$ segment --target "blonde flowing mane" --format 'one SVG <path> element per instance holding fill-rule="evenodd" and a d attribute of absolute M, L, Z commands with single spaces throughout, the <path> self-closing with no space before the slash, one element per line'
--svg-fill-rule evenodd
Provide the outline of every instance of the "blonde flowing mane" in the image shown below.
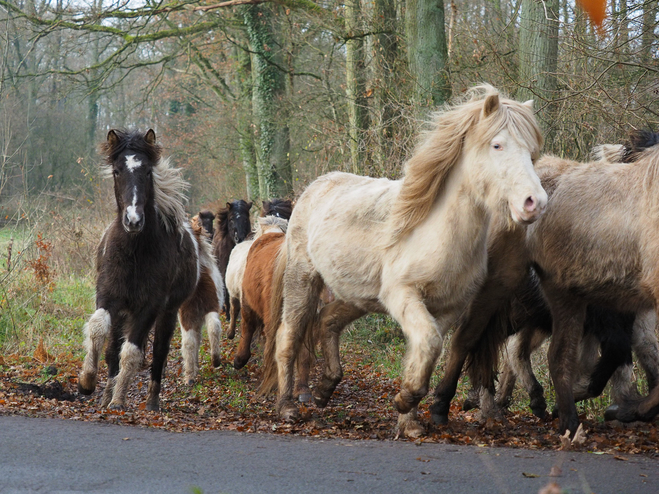
<path fill-rule="evenodd" d="M 505 128 L 521 143 L 526 145 L 530 150 L 534 159 L 538 156 L 544 140 L 533 113 L 532 107 L 501 96 L 500 92 L 491 85 L 483 84 L 468 91 L 464 102 L 444 108 L 435 114 L 431 122 L 432 128 L 424 133 L 412 156 L 405 165 L 401 191 L 393 205 L 390 218 L 392 229 L 391 246 L 417 226 L 427 217 L 437 197 L 443 190 L 448 174 L 460 159 L 466 135 L 471 132 L 477 139 L 476 146 L 487 146 L 493 137 Z M 498 109 L 482 119 L 485 101 L 491 96 L 497 96 L 499 100 Z"/>
<path fill-rule="evenodd" d="M 170 158 L 164 158 L 159 160 L 157 164 L 153 169 L 154 194 L 156 207 L 160 220 L 164 227 L 168 232 L 181 227 L 187 219 L 184 204 L 187 200 L 185 193 L 189 187 L 189 183 L 182 178 L 182 169 L 171 167 Z"/>

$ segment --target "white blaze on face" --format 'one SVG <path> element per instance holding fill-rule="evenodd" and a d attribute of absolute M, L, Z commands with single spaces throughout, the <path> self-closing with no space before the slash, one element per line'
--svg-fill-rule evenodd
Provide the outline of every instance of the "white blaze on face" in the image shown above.
<path fill-rule="evenodd" d="M 130 155 L 126 156 L 126 167 L 127 167 L 129 171 L 133 172 L 134 170 L 138 168 L 142 165 L 141 161 L 135 159 L 135 155 Z"/>
<path fill-rule="evenodd" d="M 134 187 L 133 192 L 133 198 L 132 205 L 128 206 L 126 211 L 128 220 L 132 223 L 137 223 L 140 219 L 140 215 L 136 212 L 137 191 L 137 187 Z"/>

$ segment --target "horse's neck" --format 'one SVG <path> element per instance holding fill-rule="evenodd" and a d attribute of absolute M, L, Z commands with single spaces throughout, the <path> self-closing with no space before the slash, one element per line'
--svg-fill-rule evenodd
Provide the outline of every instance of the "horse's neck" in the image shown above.
<path fill-rule="evenodd" d="M 486 209 L 473 188 L 479 186 L 474 182 L 460 162 L 450 173 L 443 189 L 436 199 L 428 215 L 410 235 L 403 248 L 415 252 L 414 256 L 442 257 L 450 260 L 453 266 L 467 265 L 473 261 L 475 256 L 482 256 L 485 251 L 485 244 L 491 215 Z M 438 267 L 443 263 L 439 260 Z"/>

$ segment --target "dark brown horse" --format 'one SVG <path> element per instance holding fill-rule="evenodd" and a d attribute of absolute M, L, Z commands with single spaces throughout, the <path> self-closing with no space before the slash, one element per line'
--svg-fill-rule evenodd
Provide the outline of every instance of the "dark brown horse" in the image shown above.
<path fill-rule="evenodd" d="M 202 272 L 212 261 L 200 247 L 186 220 L 182 203 L 187 186 L 178 169 L 172 168 L 167 160 L 161 159 L 161 149 L 152 129 L 145 133 L 111 130 L 101 148 L 106 157 L 106 169 L 113 176 L 117 215 L 102 237 L 97 253 L 96 310 L 85 327 L 87 354 L 79 377 L 78 388 L 81 393 L 91 394 L 96 388 L 99 356 L 108 338 L 105 360 L 108 366 L 108 380 L 102 399 L 102 407 L 123 408 L 130 383 L 142 364 L 149 333 L 154 329 L 151 377 L 146 405 L 148 410 L 158 410 L 162 375 L 180 307 L 193 293 Z"/>
<path fill-rule="evenodd" d="M 579 424 L 572 388 L 573 371 L 577 363 L 577 350 L 587 306 L 591 304 L 607 306 L 619 310 L 638 312 L 657 309 L 659 305 L 659 234 L 655 215 L 659 208 L 659 149 L 655 133 L 634 133 L 630 142 L 629 163 L 602 164 L 598 163 L 577 163 L 550 156 L 542 158 L 538 163 L 539 175 L 545 184 L 551 182 L 552 198 L 544 217 L 528 231 L 527 245 L 534 262 L 553 316 L 553 332 L 549 353 L 549 364 L 558 402 L 560 432 L 567 430 L 574 434 Z M 659 386 L 655 386 L 648 397 L 640 403 L 621 404 L 614 416 L 622 421 L 651 420 L 659 411 Z"/>
<path fill-rule="evenodd" d="M 251 232 L 251 223 L 249 213 L 253 203 L 242 200 L 227 202 L 226 207 L 219 210 L 216 215 L 217 222 L 217 226 L 213 240 L 213 250 L 222 279 L 226 279 L 226 271 L 231 252 L 235 246 L 246 239 Z M 228 292 L 224 296 L 223 305 L 223 310 L 226 316 L 229 317 L 229 297 Z"/>

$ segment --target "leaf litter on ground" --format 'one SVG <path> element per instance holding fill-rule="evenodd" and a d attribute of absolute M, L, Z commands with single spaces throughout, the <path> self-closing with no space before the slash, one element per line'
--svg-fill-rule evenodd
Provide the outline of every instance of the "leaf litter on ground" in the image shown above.
<path fill-rule="evenodd" d="M 41 348 L 37 356 L 5 355 L 0 358 L 0 415 L 18 415 L 152 427 L 177 432 L 188 431 L 225 430 L 246 433 L 264 433 L 313 437 L 368 440 L 394 440 L 397 417 L 392 401 L 399 388 L 399 380 L 390 378 L 377 365 L 367 362 L 362 350 L 343 347 L 342 354 L 344 377 L 325 410 L 309 405 L 301 405 L 302 420 L 292 424 L 283 423 L 275 414 L 275 396 L 259 396 L 260 360 L 258 352 L 243 370 L 235 371 L 231 365 L 235 342 L 223 339 L 223 364 L 215 370 L 211 367 L 206 349 L 202 347 L 200 373 L 196 385 L 188 386 L 181 379 L 182 360 L 179 349 L 173 344 L 163 382 L 160 412 L 147 411 L 144 407 L 149 379 L 149 356 L 128 394 L 126 411 L 102 409 L 98 404 L 106 378 L 106 367 L 101 362 L 98 388 L 90 398 L 77 393 L 77 376 L 83 360 L 69 353 L 54 356 Z M 429 406 L 433 398 L 427 397 L 419 407 L 419 418 L 427 429 L 427 434 L 414 442 L 486 446 L 501 446 L 527 449 L 558 450 L 566 441 L 557 432 L 557 420 L 540 419 L 528 412 L 508 412 L 503 420 L 479 422 L 476 411 L 463 412 L 457 400 L 452 403 L 448 426 L 431 425 Z M 656 423 L 638 423 L 627 425 L 599 422 L 580 417 L 588 433 L 582 444 L 570 443 L 570 450 L 616 455 L 635 454 L 659 456 L 659 441 Z M 320 358 L 310 381 L 323 363 Z"/>

